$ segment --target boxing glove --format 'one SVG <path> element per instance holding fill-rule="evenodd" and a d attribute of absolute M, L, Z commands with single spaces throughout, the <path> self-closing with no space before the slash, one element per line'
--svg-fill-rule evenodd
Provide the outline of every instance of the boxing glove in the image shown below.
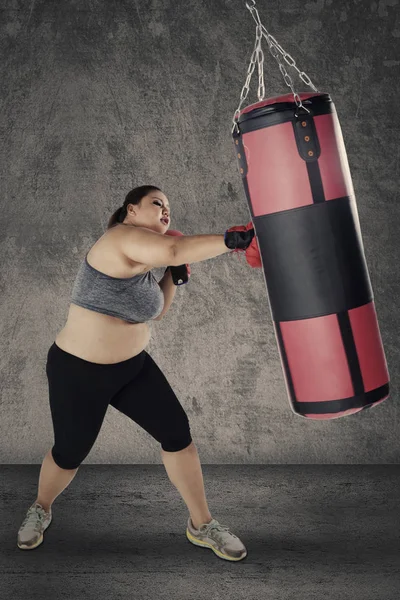
<path fill-rule="evenodd" d="M 225 232 L 224 240 L 226 246 L 235 252 L 244 251 L 245 253 L 246 260 L 251 267 L 256 268 L 262 266 L 261 257 L 257 240 L 252 222 L 250 222 L 245 226 L 236 226 L 229 229 Z"/>

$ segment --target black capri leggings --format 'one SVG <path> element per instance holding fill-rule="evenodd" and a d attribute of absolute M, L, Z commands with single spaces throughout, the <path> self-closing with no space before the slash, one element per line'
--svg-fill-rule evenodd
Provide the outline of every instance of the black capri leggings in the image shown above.
<path fill-rule="evenodd" d="M 192 442 L 188 417 L 164 375 L 150 355 L 144 350 L 139 354 L 127 360 L 112 364 L 100 364 L 85 360 L 63 350 L 53 343 L 48 352 L 46 370 L 49 386 L 49 399 L 54 431 L 54 444 L 51 451 L 55 464 L 64 469 L 76 469 L 89 453 L 98 435 L 109 404 L 132 419 L 158 441 L 165 451 L 176 452 L 186 447 Z"/>

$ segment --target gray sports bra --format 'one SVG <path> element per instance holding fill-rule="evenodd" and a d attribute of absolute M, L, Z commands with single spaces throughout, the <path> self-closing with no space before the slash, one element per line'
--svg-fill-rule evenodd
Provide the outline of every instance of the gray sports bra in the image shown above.
<path fill-rule="evenodd" d="M 157 281 L 151 271 L 128 278 L 118 278 L 107 275 L 99 271 L 90 265 L 87 260 L 87 253 L 78 271 L 73 287 L 71 301 L 75 304 L 94 311 L 117 317 L 132 323 L 145 322 L 155 318 L 161 313 L 164 306 L 164 295 Z"/>

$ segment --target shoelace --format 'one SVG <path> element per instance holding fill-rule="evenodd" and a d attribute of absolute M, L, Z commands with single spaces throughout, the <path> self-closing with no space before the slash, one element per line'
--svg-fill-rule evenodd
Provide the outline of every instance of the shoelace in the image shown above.
<path fill-rule="evenodd" d="M 40 527 L 45 516 L 45 512 L 42 508 L 33 506 L 29 508 L 27 514 L 21 527 L 24 527 L 29 521 L 34 522 L 35 522 L 35 525 L 34 530 L 39 531 L 38 526 L 40 529 Z M 39 518 L 39 523 L 37 522 L 38 520 Z"/>
<path fill-rule="evenodd" d="M 220 533 L 227 532 L 231 533 L 232 537 L 237 538 L 232 532 L 230 532 L 229 527 L 226 526 L 218 523 L 218 524 L 212 522 L 208 524 L 207 523 L 206 528 L 202 529 L 202 532 L 205 533 L 211 537 L 214 535 L 216 540 L 222 542 L 223 540 L 223 536 L 218 536 L 219 531 Z"/>

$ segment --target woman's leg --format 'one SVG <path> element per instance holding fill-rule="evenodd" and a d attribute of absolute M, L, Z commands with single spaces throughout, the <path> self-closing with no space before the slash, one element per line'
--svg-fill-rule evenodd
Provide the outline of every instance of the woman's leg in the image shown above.
<path fill-rule="evenodd" d="M 196 447 L 193 442 L 186 448 L 177 452 L 168 452 L 162 449 L 161 450 L 162 459 L 169 478 L 181 495 L 187 506 L 190 514 L 193 526 L 198 529 L 201 524 L 210 522 L 212 518 L 208 507 L 204 488 L 204 484 L 200 460 Z"/>
<path fill-rule="evenodd" d="M 145 351 L 145 360 L 139 373 L 109 401 L 112 406 L 129 417 L 145 430 L 161 444 L 162 450 L 162 459 L 171 483 L 177 488 L 187 506 L 195 527 L 200 524 L 212 520 L 206 501 L 201 467 L 197 450 L 191 438 L 189 422 L 187 415 L 163 373 L 150 355 Z"/>
<path fill-rule="evenodd" d="M 75 476 L 79 467 L 74 469 L 62 469 L 55 463 L 50 448 L 43 461 L 40 472 L 38 488 L 38 494 L 35 502 L 40 503 L 45 510 L 49 511 L 54 501 L 70 483 Z"/>
<path fill-rule="evenodd" d="M 53 344 L 49 351 L 46 369 L 49 387 L 49 400 L 54 432 L 54 445 L 44 458 L 40 472 L 37 501 L 47 510 L 62 491 L 67 487 L 74 477 L 80 465 L 89 453 L 98 435 L 108 407 L 109 398 L 125 383 L 119 366 L 92 363 L 68 353 Z"/>

